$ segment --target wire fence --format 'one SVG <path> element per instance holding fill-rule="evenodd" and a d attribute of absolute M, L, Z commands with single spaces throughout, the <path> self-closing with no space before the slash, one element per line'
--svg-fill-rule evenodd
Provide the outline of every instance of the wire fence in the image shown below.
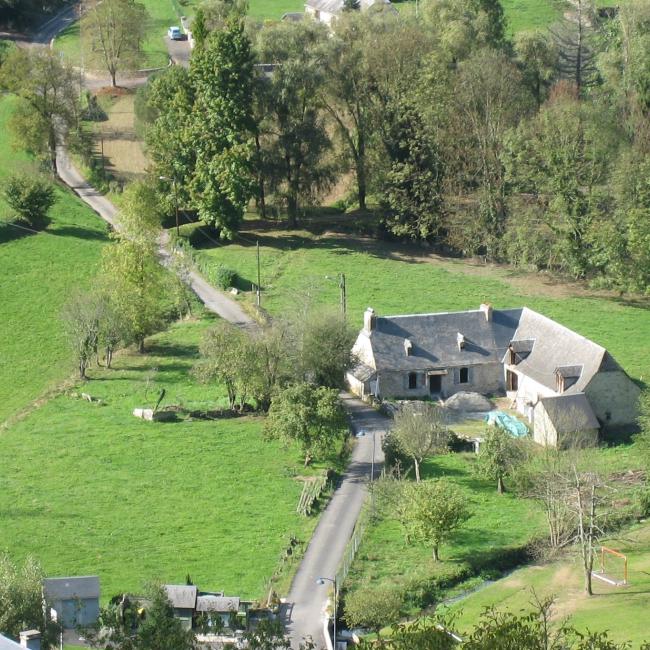
<path fill-rule="evenodd" d="M 344 552 L 336 577 L 337 585 L 341 588 L 347 577 L 355 559 L 362 542 L 368 523 L 370 515 L 374 502 L 374 497 L 371 493 L 364 504 L 361 514 L 356 523 L 352 534 Z"/>

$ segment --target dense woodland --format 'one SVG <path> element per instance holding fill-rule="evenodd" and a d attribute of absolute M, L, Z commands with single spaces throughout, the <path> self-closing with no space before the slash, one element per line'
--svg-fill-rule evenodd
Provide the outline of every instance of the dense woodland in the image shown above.
<path fill-rule="evenodd" d="M 340 207 L 351 210 L 350 219 L 370 208 L 381 215 L 379 234 L 401 240 L 424 241 L 442 251 L 553 271 L 624 291 L 648 292 L 650 283 L 650 4 L 634 0 L 611 12 L 598 12 L 589 0 L 573 0 L 562 22 L 548 31 L 522 32 L 511 38 L 499 0 L 422 0 L 418 15 L 346 11 L 336 23 L 334 35 L 314 21 L 257 24 L 244 18 L 245 4 L 231 0 L 206 0 L 193 25 L 197 41 L 189 71 L 175 67 L 155 80 L 138 100 L 140 118 L 147 124 L 147 145 L 156 176 L 174 178 L 184 204 L 228 238 L 236 231 L 251 198 L 263 216 L 286 214 L 290 226 L 332 186 L 350 188 Z"/>

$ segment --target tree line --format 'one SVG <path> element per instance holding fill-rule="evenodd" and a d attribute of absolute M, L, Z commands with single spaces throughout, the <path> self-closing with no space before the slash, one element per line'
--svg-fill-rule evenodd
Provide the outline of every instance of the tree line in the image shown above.
<path fill-rule="evenodd" d="M 556 271 L 626 290 L 647 292 L 650 275 L 650 127 L 650 9 L 646 3 L 634 0 L 603 19 L 590 0 L 575 0 L 563 20 L 548 31 L 523 32 L 509 38 L 503 10 L 498 0 L 421 0 L 419 14 L 346 11 L 337 19 L 333 34 L 314 20 L 260 24 L 244 19 L 245 3 L 232 0 L 204 0 L 193 25 L 197 44 L 188 70 L 174 68 L 154 80 L 146 90 L 141 112 L 148 124 L 145 141 L 157 175 L 176 180 L 185 205 L 229 238 L 239 227 L 245 207 L 254 199 L 262 216 L 284 211 L 290 225 L 334 183 L 345 181 L 351 186 L 345 205 L 365 210 L 370 203 L 381 213 L 381 233 L 390 238 L 427 242 L 446 251 Z"/>

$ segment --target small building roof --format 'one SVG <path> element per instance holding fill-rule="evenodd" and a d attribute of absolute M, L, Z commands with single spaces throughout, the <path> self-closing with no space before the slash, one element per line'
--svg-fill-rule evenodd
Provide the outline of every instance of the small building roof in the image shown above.
<path fill-rule="evenodd" d="M 344 0 L 306 0 L 305 5 L 317 11 L 335 14 L 341 12 L 344 6 Z M 396 11 L 390 0 L 360 0 L 360 9 L 365 10 L 377 6 L 385 6 L 395 11 Z"/>
<path fill-rule="evenodd" d="M 95 599 L 100 597 L 100 585 L 98 576 L 81 576 L 74 577 L 48 578 L 43 580 L 43 588 L 45 599 L 51 601 L 82 599 Z"/>
<path fill-rule="evenodd" d="M 349 372 L 354 378 L 361 382 L 365 382 L 369 380 L 374 377 L 376 373 L 374 369 L 367 365 L 362 363 L 357 363 Z"/>
<path fill-rule="evenodd" d="M 539 399 L 557 433 L 577 433 L 600 428 L 600 424 L 595 415 L 584 393 L 565 394 Z"/>
<path fill-rule="evenodd" d="M 240 597 L 230 597 L 209 595 L 198 596 L 196 603 L 196 611 L 201 612 L 217 612 L 221 613 L 232 612 L 236 612 L 239 610 L 240 602 Z"/>
<path fill-rule="evenodd" d="M 197 596 L 197 587 L 192 585 L 164 585 L 167 596 L 172 606 L 177 609 L 194 609 L 196 604 Z"/>
<path fill-rule="evenodd" d="M 0 634 L 0 650 L 25 650 L 19 644 Z"/>

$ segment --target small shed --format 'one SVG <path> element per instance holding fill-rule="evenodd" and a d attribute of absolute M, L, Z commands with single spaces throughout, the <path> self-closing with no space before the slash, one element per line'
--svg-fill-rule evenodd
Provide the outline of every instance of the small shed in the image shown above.
<path fill-rule="evenodd" d="M 192 620 L 196 606 L 197 596 L 197 587 L 192 585 L 165 585 L 164 588 L 171 605 L 174 611 L 174 617 L 182 621 L 183 627 L 189 630 L 192 628 Z"/>
<path fill-rule="evenodd" d="M 534 440 L 541 445 L 563 446 L 570 442 L 574 443 L 593 444 L 597 442 L 600 425 L 585 394 L 581 393 L 573 393 L 540 398 L 534 408 Z"/>
<path fill-rule="evenodd" d="M 196 610 L 197 614 L 202 614 L 207 615 L 210 620 L 214 621 L 216 617 L 220 618 L 224 629 L 233 630 L 236 626 L 234 624 L 238 618 L 242 628 L 247 628 L 247 605 L 241 601 L 239 597 L 234 597 L 212 594 L 204 594 L 197 597 Z"/>
<path fill-rule="evenodd" d="M 64 629 L 74 629 L 79 626 L 92 625 L 98 620 L 99 612 L 100 585 L 98 576 L 50 578 L 43 580 L 43 595 L 46 602 L 57 614 L 57 619 Z"/>

